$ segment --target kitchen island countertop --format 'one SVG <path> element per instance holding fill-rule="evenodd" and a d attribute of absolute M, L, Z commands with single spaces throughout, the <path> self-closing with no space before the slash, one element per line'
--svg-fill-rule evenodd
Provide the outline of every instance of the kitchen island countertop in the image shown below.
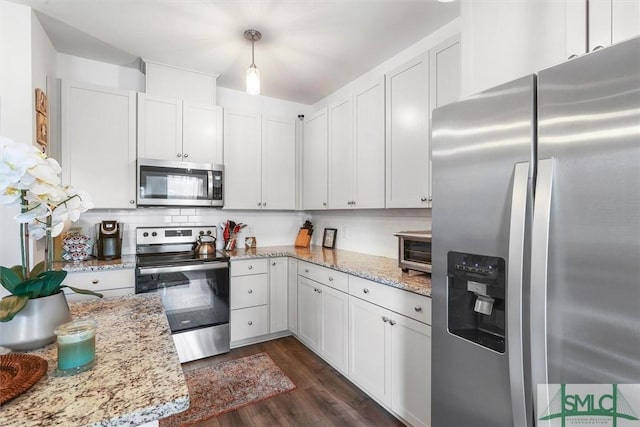
<path fill-rule="evenodd" d="M 96 364 L 91 370 L 72 376 L 56 378 L 57 352 L 56 344 L 52 344 L 40 350 L 26 352 L 43 357 L 49 363 L 48 372 L 31 388 L 13 400 L 3 405 L 0 411 L 0 426 L 133 426 L 156 420 L 186 410 L 189 406 L 188 390 L 159 295 L 155 294 L 144 294 L 132 296 L 98 299 L 69 304 L 74 319 L 93 318 L 98 324 L 96 339 Z"/>
<path fill-rule="evenodd" d="M 227 253 L 232 260 L 280 256 L 286 256 L 313 263 L 386 285 L 429 297 L 431 296 L 431 278 L 429 274 L 411 271 L 406 273 L 399 268 L 397 259 L 338 249 L 328 249 L 317 246 L 312 246 L 308 248 L 302 248 L 291 246 L 273 246 L 247 249 L 236 249 Z"/>

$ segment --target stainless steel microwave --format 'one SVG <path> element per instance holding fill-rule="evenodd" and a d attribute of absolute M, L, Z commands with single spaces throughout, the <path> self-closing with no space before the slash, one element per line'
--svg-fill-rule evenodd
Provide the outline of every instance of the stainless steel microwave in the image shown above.
<path fill-rule="evenodd" d="M 432 253 L 432 236 L 431 231 L 404 231 L 393 234 L 398 237 L 398 258 L 399 266 L 405 272 L 413 270 L 429 273 L 432 271 L 431 257 Z"/>
<path fill-rule="evenodd" d="M 219 207 L 223 207 L 223 177 L 224 167 L 220 165 L 213 165 L 209 163 L 198 163 L 139 158 L 137 165 L 137 206 Z"/>

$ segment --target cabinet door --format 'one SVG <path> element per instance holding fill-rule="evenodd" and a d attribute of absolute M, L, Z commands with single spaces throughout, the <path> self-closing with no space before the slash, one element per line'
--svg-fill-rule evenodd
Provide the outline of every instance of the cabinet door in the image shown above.
<path fill-rule="evenodd" d="M 302 208 L 306 210 L 315 209 L 327 209 L 327 109 L 325 108 L 316 113 L 310 118 L 304 122 L 304 130 L 302 154 Z"/>
<path fill-rule="evenodd" d="M 328 107 L 328 154 L 329 158 L 328 165 L 328 209 L 343 209 L 350 208 L 354 199 L 353 194 L 354 154 L 353 146 L 352 107 L 351 96 Z"/>
<path fill-rule="evenodd" d="M 386 77 L 387 146 L 386 153 L 386 208 L 428 207 L 429 171 L 429 116 L 428 93 L 429 89 L 428 72 L 428 55 L 424 54 L 390 72 Z"/>
<path fill-rule="evenodd" d="M 385 309 L 352 296 L 349 296 L 349 334 L 350 338 L 349 359 L 349 377 L 367 392 L 379 400 L 390 406 L 391 402 L 391 372 L 390 368 L 391 358 L 391 346 L 386 344 L 390 341 L 390 330 L 388 324 L 389 312 Z"/>
<path fill-rule="evenodd" d="M 182 103 L 179 99 L 161 97 L 138 93 L 138 157 L 143 158 L 170 160 L 180 160 L 183 154 L 182 145 Z"/>
<path fill-rule="evenodd" d="M 262 209 L 268 209 L 291 210 L 295 209 L 296 173 L 295 121 L 270 117 L 263 117 L 262 122 Z"/>
<path fill-rule="evenodd" d="M 261 193 L 261 151 L 260 116 L 226 111 L 224 128 L 225 186 L 225 208 L 238 209 L 260 209 L 262 204 Z"/>
<path fill-rule="evenodd" d="M 134 92 L 64 81 L 62 96 L 62 154 L 61 161 L 63 168 L 62 176 L 63 182 L 88 192 L 96 208 L 109 209 L 135 208 L 136 189 L 136 100 Z"/>
<path fill-rule="evenodd" d="M 427 325 L 399 315 L 394 314 L 389 322 L 391 326 L 391 359 L 392 381 L 392 409 L 414 426 L 430 426 L 431 417 L 431 327 Z"/>
<path fill-rule="evenodd" d="M 298 337 L 308 346 L 314 350 L 318 350 L 318 327 L 319 323 L 318 318 L 319 312 L 317 308 L 316 296 L 320 285 L 304 277 L 298 276 Z"/>
<path fill-rule="evenodd" d="M 222 122 L 223 118 L 222 108 L 217 106 L 211 105 L 190 103 L 185 101 L 183 104 L 183 132 L 182 136 L 183 146 L 183 160 L 201 163 L 223 164 L 223 143 L 222 138 L 223 126 Z"/>
<path fill-rule="evenodd" d="M 294 258 L 288 258 L 288 328 L 293 334 L 297 335 L 298 331 L 298 299 L 297 276 L 297 272 L 298 260 Z"/>
<path fill-rule="evenodd" d="M 611 45 L 612 33 L 612 0 L 587 0 L 588 14 L 588 51 L 592 51 L 597 48 L 605 47 Z"/>
<path fill-rule="evenodd" d="M 634 0 L 612 0 L 612 9 L 611 13 L 612 23 L 612 43 L 614 44 L 640 35 L 640 1 Z"/>
<path fill-rule="evenodd" d="M 273 333 L 287 330 L 288 320 L 288 302 L 287 298 L 288 290 L 288 266 L 287 257 L 270 258 L 269 273 L 269 301 L 270 323 L 269 332 Z"/>
<path fill-rule="evenodd" d="M 346 375 L 348 371 L 348 295 L 327 286 L 318 284 L 319 291 L 318 296 L 320 303 L 320 354 L 339 371 Z"/>
<path fill-rule="evenodd" d="M 354 203 L 351 207 L 360 208 L 385 208 L 385 132 L 384 124 L 385 112 L 385 106 L 384 77 L 380 77 L 374 81 L 355 88 L 353 101 L 354 121 L 355 172 L 354 185 Z"/>
<path fill-rule="evenodd" d="M 452 102 L 459 100 L 460 96 L 460 36 L 455 36 L 436 46 L 429 51 L 429 55 L 430 71 L 429 75 L 430 85 L 430 117 L 434 109 Z M 428 201 L 431 207 L 432 199 L 432 181 L 431 177 L 432 165 L 431 147 L 430 146 L 429 163 L 429 174 L 430 172 Z"/>

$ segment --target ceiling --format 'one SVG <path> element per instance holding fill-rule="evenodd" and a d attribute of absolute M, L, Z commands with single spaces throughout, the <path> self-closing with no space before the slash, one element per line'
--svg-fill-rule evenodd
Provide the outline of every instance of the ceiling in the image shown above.
<path fill-rule="evenodd" d="M 251 43 L 242 36 L 246 29 L 254 28 L 262 32 L 263 39 L 255 44 L 255 62 L 261 74 L 262 95 L 309 104 L 316 102 L 452 20 L 459 15 L 459 3 L 442 3 L 430 0 L 167 0 L 14 0 L 34 8 L 54 47 L 60 52 L 121 65 L 136 64 L 139 57 L 158 62 L 219 75 L 218 86 L 244 91 L 244 77 L 251 60 Z"/>

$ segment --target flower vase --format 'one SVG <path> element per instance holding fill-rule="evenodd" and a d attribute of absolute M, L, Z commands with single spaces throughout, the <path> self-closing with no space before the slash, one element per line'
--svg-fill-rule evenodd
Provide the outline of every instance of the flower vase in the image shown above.
<path fill-rule="evenodd" d="M 9 348 L 13 350 L 31 350 L 43 347 L 55 341 L 54 329 L 58 326 L 72 320 L 68 304 L 64 292 L 61 291 L 50 296 L 30 299 L 24 309 L 19 312 L 13 319 L 7 322 L 0 322 L 0 346 Z"/>

